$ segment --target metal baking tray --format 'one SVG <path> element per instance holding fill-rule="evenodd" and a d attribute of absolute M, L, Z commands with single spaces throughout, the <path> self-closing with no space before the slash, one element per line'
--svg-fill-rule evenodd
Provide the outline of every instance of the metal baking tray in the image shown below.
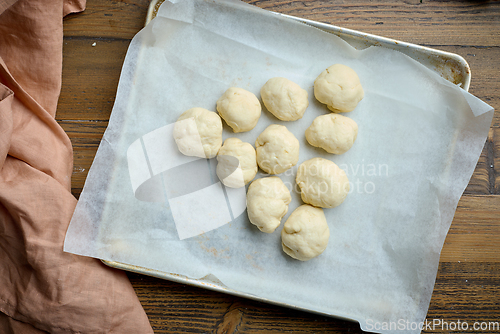
<path fill-rule="evenodd" d="M 283 14 L 275 13 L 277 15 L 283 16 L 307 24 L 336 35 L 340 37 L 357 49 L 363 49 L 374 45 L 391 49 L 396 50 L 405 54 L 437 73 L 447 80 L 468 91 L 471 78 L 470 68 L 467 62 L 459 55 L 430 48 L 361 32 L 343 28 L 332 25 Z M 332 316 L 331 314 L 323 313 L 314 311 L 293 305 L 279 302 L 231 289 L 226 286 L 211 274 L 199 279 L 193 279 L 186 276 L 160 271 L 113 261 L 102 260 L 102 262 L 111 267 L 189 285 L 259 301 L 304 311 L 311 312 L 328 316 Z M 165 0 L 153 0 L 150 4 L 145 24 L 148 24 L 156 15 L 160 6 Z M 354 321 L 355 320 L 334 316 L 337 318 Z"/>

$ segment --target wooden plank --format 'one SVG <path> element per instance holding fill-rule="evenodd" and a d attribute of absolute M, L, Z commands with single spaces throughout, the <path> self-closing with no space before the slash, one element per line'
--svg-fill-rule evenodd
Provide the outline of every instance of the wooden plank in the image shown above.
<path fill-rule="evenodd" d="M 440 50 L 457 54 L 463 57 L 468 63 L 471 69 L 471 82 L 469 90 L 470 93 L 492 106 L 495 110 L 500 111 L 500 97 L 498 93 L 500 90 L 500 80 L 498 79 L 500 71 L 500 62 L 496 61 L 500 58 L 500 46 L 487 48 L 483 48 L 456 46 L 435 46 Z M 500 127 L 500 115 L 496 113 L 494 122 L 491 124 L 496 127 Z"/>
<path fill-rule="evenodd" d="M 492 189 L 493 189 L 494 185 L 490 183 L 489 170 L 490 170 L 488 160 L 489 162 L 489 142 L 487 142 L 484 147 L 482 151 L 475 169 L 473 174 L 463 194 L 470 195 L 485 195 L 490 194 Z"/>
<path fill-rule="evenodd" d="M 108 120 L 113 106 L 122 66 L 129 44 L 129 40 L 99 40 L 93 47 L 94 39 L 86 38 L 65 38 L 63 46 L 63 65 L 62 88 L 56 116 L 57 120 Z"/>
<path fill-rule="evenodd" d="M 492 167 L 493 171 L 491 176 L 494 180 L 495 187 L 494 190 L 495 194 L 500 194 L 500 127 L 495 127 L 490 130 L 492 134 L 493 140 L 491 145 L 489 146 L 492 151 L 491 155 L 491 159 L 489 162 Z"/>
<path fill-rule="evenodd" d="M 500 254 L 498 251 L 500 248 L 500 195 L 488 195 L 484 196 L 462 196 L 457 207 L 453 221 L 443 247 L 440 258 L 442 262 L 500 262 Z"/>
<path fill-rule="evenodd" d="M 496 176 L 494 161 L 494 148 L 499 146 L 500 136 L 494 136 L 494 130 L 500 128 L 500 97 L 498 93 L 500 90 L 500 82 L 498 79 L 498 73 L 500 73 L 500 63 L 496 60 L 500 58 L 500 47 L 494 47 L 486 49 L 480 49 L 472 47 L 439 47 L 444 51 L 459 54 L 464 57 L 471 67 L 471 83 L 469 92 L 496 109 L 488 137 L 471 180 L 464 194 L 500 194 L 500 179 Z M 499 152 L 497 148 L 495 152 Z M 500 166 L 497 162 L 496 166 Z"/>
<path fill-rule="evenodd" d="M 103 1 L 99 0 L 87 0 L 86 9 L 81 13 L 70 15 L 64 18 L 64 36 L 69 37 L 92 37 L 96 42 L 101 38 L 126 39 L 132 39 L 135 34 L 143 27 L 146 19 L 146 15 L 150 1 L 148 0 L 139 0 L 117 1 L 107 0 Z"/>
<path fill-rule="evenodd" d="M 78 199 L 82 190 L 88 173 L 98 148 L 100 142 L 108 123 L 107 121 L 60 121 L 58 122 L 68 135 L 72 143 L 73 149 L 73 156 L 74 160 L 73 164 L 72 183 L 72 194 Z"/>
<path fill-rule="evenodd" d="M 468 2 L 458 1 L 440 2 L 412 0 L 404 2 L 380 1 L 375 4 L 366 0 L 348 1 L 325 1 L 317 0 L 303 1 L 245 0 L 250 4 L 269 10 L 314 20 L 413 43 L 428 45 L 463 45 L 486 46 L 500 45 L 500 26 L 491 26 L 488 22 L 494 22 L 500 14 L 500 4 L 496 2 Z M 149 0 L 138 0 L 119 2 L 109 1 L 88 1 L 86 10 L 82 13 L 66 17 L 64 23 L 64 36 L 83 36 L 99 38 L 119 38 L 130 39 L 142 28 L 145 21 Z"/>
<path fill-rule="evenodd" d="M 499 190 L 500 184 L 497 180 L 498 168 L 499 167 L 498 163 L 495 168 L 495 156 L 498 155 L 498 145 L 500 142 L 499 137 L 494 135 L 495 131 L 497 131 L 500 129 L 497 127 L 490 127 L 485 147 L 488 151 L 486 165 L 485 167 L 487 168 L 490 187 L 490 194 L 500 195 L 500 191 Z"/>
<path fill-rule="evenodd" d="M 482 263 L 460 262 L 442 262 L 440 264 L 432 297 L 427 317 L 428 321 L 432 321 L 435 319 L 440 319 L 444 321 L 455 321 L 459 320 L 468 322 L 471 329 L 475 321 L 482 322 L 499 322 L 497 310 L 499 306 L 499 301 L 497 297 L 500 292 L 500 265 L 496 263 L 480 262 Z M 436 327 L 434 332 L 449 332 L 441 330 L 441 327 Z M 462 331 L 467 333 L 480 332 L 471 330 L 467 331 Z M 498 332 L 493 330 L 488 332 Z"/>
<path fill-rule="evenodd" d="M 342 27 L 422 45 L 444 45 L 491 46 L 500 45 L 500 25 L 492 26 L 491 22 L 497 21 L 500 14 L 500 3 L 495 2 L 429 1 L 414 0 L 401 2 L 387 0 L 374 3 L 366 0 L 348 1 L 323 1 L 319 0 L 305 1 L 288 1 L 276 2 L 272 0 L 257 0 L 248 2 L 259 7 L 286 14 L 301 17 Z"/>
<path fill-rule="evenodd" d="M 500 62 L 496 61 L 500 58 L 500 46 L 482 49 L 478 48 L 462 48 L 464 47 L 453 48 L 457 53 L 462 55 L 466 59 L 470 66 L 471 70 L 471 83 L 469 92 L 494 108 L 495 112 L 491 127 L 500 128 L 500 96 L 498 93 L 500 90 L 500 82 L 499 78 L 500 68 Z"/>

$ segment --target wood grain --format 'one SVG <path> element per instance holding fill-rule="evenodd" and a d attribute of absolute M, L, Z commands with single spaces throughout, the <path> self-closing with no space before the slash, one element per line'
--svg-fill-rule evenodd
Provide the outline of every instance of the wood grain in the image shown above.
<path fill-rule="evenodd" d="M 113 106 L 122 66 L 130 40 L 99 40 L 83 38 L 64 38 L 63 49 L 63 66 L 62 87 L 58 105 L 58 112 L 55 117 L 59 120 L 96 120 L 108 121 Z"/>
<path fill-rule="evenodd" d="M 499 110 L 500 104 L 500 1 L 468 1 L 384 0 L 375 2 L 367 0 L 342 1 L 304 0 L 244 0 L 251 4 L 268 10 L 301 17 L 400 40 L 432 47 L 461 55 L 470 64 L 472 76 L 470 92 Z M 108 1 L 88 0 L 86 12 L 67 16 L 64 21 L 63 70 L 63 84 L 56 117 L 59 123 L 69 136 L 74 147 L 74 169 L 72 181 L 72 193 L 78 198 L 108 121 L 113 105 L 122 64 L 131 39 L 143 27 L 149 2 L 144 0 Z M 476 321 L 499 321 L 500 313 L 500 156 L 500 114 L 496 111 L 491 128 L 474 173 L 459 203 L 442 251 L 434 290 L 426 320 L 465 321 L 472 325 Z M 127 273 L 156 333 L 270 333 L 274 332 L 307 333 L 361 333 L 358 324 L 267 304 L 132 273 Z M 449 332 L 438 327 L 424 332 Z"/>
<path fill-rule="evenodd" d="M 377 35 L 422 45 L 474 46 L 478 47 L 500 45 L 499 26 L 491 26 L 491 22 L 497 22 L 500 11 L 498 4 L 486 1 L 425 1 L 413 0 L 397 2 L 385 0 L 376 2 L 363 0 L 351 1 L 287 1 L 257 0 L 250 3 L 262 8 L 286 14 L 305 18 Z M 434 43 L 437 39 L 441 43 Z"/>
<path fill-rule="evenodd" d="M 446 262 L 456 262 L 460 261 L 479 262 L 500 262 L 500 225 L 498 219 L 500 216 L 500 196 L 494 195 L 489 195 L 485 196 L 463 196 L 458 204 L 453 221 L 446 239 L 444 245 L 441 255 L 441 261 Z"/>
<path fill-rule="evenodd" d="M 491 153 L 489 155 L 489 164 L 492 170 L 490 177 L 491 182 L 494 189 L 494 194 L 500 194 L 500 126 L 492 127 L 490 130 L 492 141 L 489 147 Z"/>
<path fill-rule="evenodd" d="M 151 1 L 145 0 L 107 1 L 87 1 L 87 5 L 85 11 L 81 13 L 65 17 L 64 22 L 64 37 L 83 37 L 96 40 L 117 39 L 125 39 L 130 40 L 144 26 L 147 10 Z"/>
<path fill-rule="evenodd" d="M 107 121 L 97 121 L 87 120 L 85 121 L 78 120 L 74 121 L 60 121 L 58 122 L 68 135 L 71 141 L 74 151 L 73 156 L 74 160 L 73 163 L 72 186 L 71 190 L 74 196 L 78 199 L 84 185 L 86 177 L 91 166 L 101 140 L 108 123 Z"/>

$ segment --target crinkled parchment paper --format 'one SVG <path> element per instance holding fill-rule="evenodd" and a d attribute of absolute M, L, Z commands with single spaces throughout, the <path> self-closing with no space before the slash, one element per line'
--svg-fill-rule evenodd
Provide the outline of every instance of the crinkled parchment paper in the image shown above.
<path fill-rule="evenodd" d="M 332 315 L 357 320 L 365 330 L 378 323 L 418 324 L 425 319 L 434 284 L 441 249 L 459 199 L 471 176 L 485 141 L 492 118 L 492 108 L 406 56 L 395 51 L 374 47 L 359 51 L 333 35 L 237 1 L 186 0 L 165 2 L 154 20 L 134 37 L 126 56 L 110 121 L 99 148 L 66 236 L 64 251 L 199 278 L 212 274 L 230 288 L 272 300 Z M 216 160 L 188 158 L 177 152 L 171 134 L 172 124 L 183 111 L 193 107 L 202 107 L 215 111 L 216 100 L 231 86 L 241 87 L 257 94 L 268 79 L 276 76 L 286 77 L 308 90 L 310 105 L 302 119 L 294 122 L 280 122 L 264 109 L 257 126 L 250 132 L 235 134 L 224 124 L 224 139 L 234 136 L 253 144 L 262 130 L 272 123 L 285 125 L 301 141 L 300 162 L 318 156 L 330 159 L 346 171 L 351 183 L 351 191 L 344 203 L 337 208 L 325 210 L 331 232 L 330 244 L 322 255 L 307 262 L 296 261 L 281 252 L 280 227 L 272 234 L 260 233 L 247 219 L 244 200 L 245 190 L 223 188 L 215 175 Z M 304 132 L 316 116 L 329 113 L 313 96 L 313 81 L 322 70 L 335 63 L 346 64 L 358 73 L 366 94 L 356 109 L 346 115 L 359 123 L 359 134 L 352 150 L 337 157 L 312 147 L 305 141 Z M 286 218 L 301 202 L 294 181 L 296 167 L 280 175 L 292 193 L 292 201 Z M 399 328 L 382 332 L 400 332 Z"/>

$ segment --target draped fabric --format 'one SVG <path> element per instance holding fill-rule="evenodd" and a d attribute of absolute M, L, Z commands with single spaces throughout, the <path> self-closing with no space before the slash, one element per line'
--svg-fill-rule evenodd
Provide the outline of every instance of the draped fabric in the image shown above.
<path fill-rule="evenodd" d="M 63 16 L 84 10 L 86 0 L 0 0 L 0 333 L 152 333 L 148 319 L 126 275 L 122 272 L 103 265 L 100 261 L 63 252 L 64 237 L 77 201 L 70 193 L 73 158 L 71 141 L 55 120 L 56 109 L 61 87 L 62 61 Z"/>

